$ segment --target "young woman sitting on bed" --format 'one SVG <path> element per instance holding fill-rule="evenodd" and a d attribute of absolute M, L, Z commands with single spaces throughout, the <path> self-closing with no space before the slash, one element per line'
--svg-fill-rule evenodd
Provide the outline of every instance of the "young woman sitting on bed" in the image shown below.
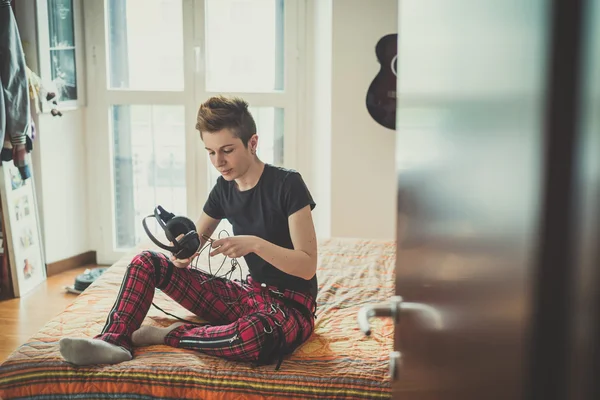
<path fill-rule="evenodd" d="M 213 240 L 211 256 L 222 254 L 231 258 L 245 257 L 250 274 L 243 282 L 214 277 L 190 266 L 197 253 L 189 259 L 179 260 L 158 252 L 144 251 L 133 258 L 125 274 L 118 296 L 102 331 L 94 338 L 64 338 L 60 340 L 60 352 L 66 361 L 78 365 L 117 363 L 132 359 L 133 347 L 160 344 L 197 350 L 214 356 L 260 364 L 280 362 L 283 355 L 291 353 L 311 335 L 314 325 L 315 300 L 317 293 L 317 243 L 311 212 L 316 205 L 299 172 L 263 163 L 256 155 L 258 140 L 255 122 L 245 101 L 238 98 L 219 97 L 211 98 L 200 106 L 196 125 L 213 165 L 221 174 L 204 205 L 202 214 L 196 224 L 198 233 L 211 238 L 221 219 L 227 218 L 232 225 L 234 236 Z M 141 325 L 153 300 L 156 287 L 187 309 L 211 324 L 203 326 L 179 322 L 163 328 Z M 207 242 L 202 238 L 201 247 Z"/>

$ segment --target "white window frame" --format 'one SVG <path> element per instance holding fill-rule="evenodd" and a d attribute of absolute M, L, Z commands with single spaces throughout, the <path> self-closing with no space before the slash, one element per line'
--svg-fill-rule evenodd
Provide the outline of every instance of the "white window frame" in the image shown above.
<path fill-rule="evenodd" d="M 83 31 L 82 20 L 82 0 L 73 0 L 73 7 L 72 11 L 73 15 L 75 50 L 75 64 L 76 74 L 77 96 L 77 100 L 60 100 L 60 109 L 63 111 L 71 111 L 86 105 L 86 88 L 84 84 L 86 75 L 84 57 Z M 37 47 L 39 70 L 39 74 L 42 79 L 49 82 L 51 81 L 51 69 L 50 48 L 48 0 L 36 0 L 36 5 L 37 43 Z M 53 107 L 49 102 L 41 101 L 41 111 L 45 113 L 49 113 Z"/>
<path fill-rule="evenodd" d="M 304 48 L 305 0 L 285 0 L 284 11 L 284 90 L 280 92 L 257 93 L 237 92 L 208 92 L 205 86 L 204 51 L 205 0 L 182 0 L 184 33 L 184 91 L 149 91 L 115 90 L 109 89 L 106 36 L 106 1 L 84 1 L 88 102 L 86 113 L 86 140 L 88 188 L 89 230 L 91 247 L 97 250 L 97 259 L 99 264 L 111 264 L 134 249 L 114 249 L 115 215 L 113 173 L 112 135 L 110 131 L 109 116 L 110 107 L 114 104 L 130 105 L 139 104 L 184 105 L 186 109 L 186 153 L 187 208 L 188 216 L 195 220 L 200 214 L 209 190 L 209 163 L 206 151 L 195 128 L 197 106 L 211 96 L 217 94 L 241 96 L 253 107 L 280 107 L 284 109 L 284 163 L 287 168 L 297 169 L 299 157 L 297 153 L 300 121 L 303 78 L 301 53 Z"/>

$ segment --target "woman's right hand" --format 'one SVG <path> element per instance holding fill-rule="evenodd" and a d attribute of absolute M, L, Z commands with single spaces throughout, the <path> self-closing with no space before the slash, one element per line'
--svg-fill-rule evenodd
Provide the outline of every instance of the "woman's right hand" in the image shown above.
<path fill-rule="evenodd" d="M 173 255 L 170 256 L 170 259 L 173 264 L 178 268 L 187 268 L 191 263 L 199 254 L 200 253 L 194 253 L 190 258 L 182 259 L 178 259 Z"/>

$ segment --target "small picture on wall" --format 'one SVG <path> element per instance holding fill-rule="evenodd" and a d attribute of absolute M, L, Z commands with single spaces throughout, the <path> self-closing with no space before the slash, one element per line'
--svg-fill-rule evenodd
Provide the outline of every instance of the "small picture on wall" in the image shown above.
<path fill-rule="evenodd" d="M 26 249 L 30 247 L 35 244 L 34 234 L 32 228 L 28 226 L 28 227 L 23 228 L 21 231 L 20 238 L 19 236 L 20 243 L 23 249 Z"/>
<path fill-rule="evenodd" d="M 22 195 L 24 196 L 21 196 L 15 200 L 15 216 L 17 221 L 21 221 L 22 220 L 29 215 L 31 211 L 29 199 L 27 195 Z"/>
<path fill-rule="evenodd" d="M 42 266 L 41 261 L 37 252 L 36 246 L 31 246 L 26 250 L 19 253 L 17 258 L 15 258 L 17 265 L 17 270 L 19 277 L 24 283 L 22 287 L 31 283 L 35 284 L 43 276 L 44 272 L 41 267 Z"/>
<path fill-rule="evenodd" d="M 23 275 L 25 279 L 29 279 L 33 275 L 35 271 L 35 267 L 34 266 L 30 260 L 26 258 L 23 263 Z"/>

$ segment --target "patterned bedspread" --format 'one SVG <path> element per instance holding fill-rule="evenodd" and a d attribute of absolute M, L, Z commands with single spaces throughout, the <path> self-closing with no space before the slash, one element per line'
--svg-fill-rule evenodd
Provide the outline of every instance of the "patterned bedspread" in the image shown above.
<path fill-rule="evenodd" d="M 124 271 L 132 256 L 127 256 L 117 262 L 61 313 L 49 321 L 40 331 L 14 352 L 0 367 L 0 399 L 249 399 L 378 399 L 392 397 L 388 371 L 389 354 L 393 345 L 393 327 L 389 319 L 373 319 L 372 335 L 366 338 L 357 327 L 357 312 L 363 304 L 387 301 L 394 291 L 395 244 L 391 242 L 334 238 L 320 241 L 318 275 L 320 288 L 315 332 L 309 340 L 285 359 L 279 371 L 275 371 L 274 365 L 256 367 L 242 363 L 223 360 L 192 351 L 160 345 L 135 349 L 133 360 L 115 365 L 102 365 L 87 367 L 75 367 L 63 361 L 58 350 L 58 340 L 63 336 L 92 337 L 101 330 L 118 291 Z M 158 291 L 154 302 L 165 310 L 186 319 L 194 318 L 190 313 Z M 175 320 L 152 307 L 144 323 L 159 326 L 169 325 Z"/>

